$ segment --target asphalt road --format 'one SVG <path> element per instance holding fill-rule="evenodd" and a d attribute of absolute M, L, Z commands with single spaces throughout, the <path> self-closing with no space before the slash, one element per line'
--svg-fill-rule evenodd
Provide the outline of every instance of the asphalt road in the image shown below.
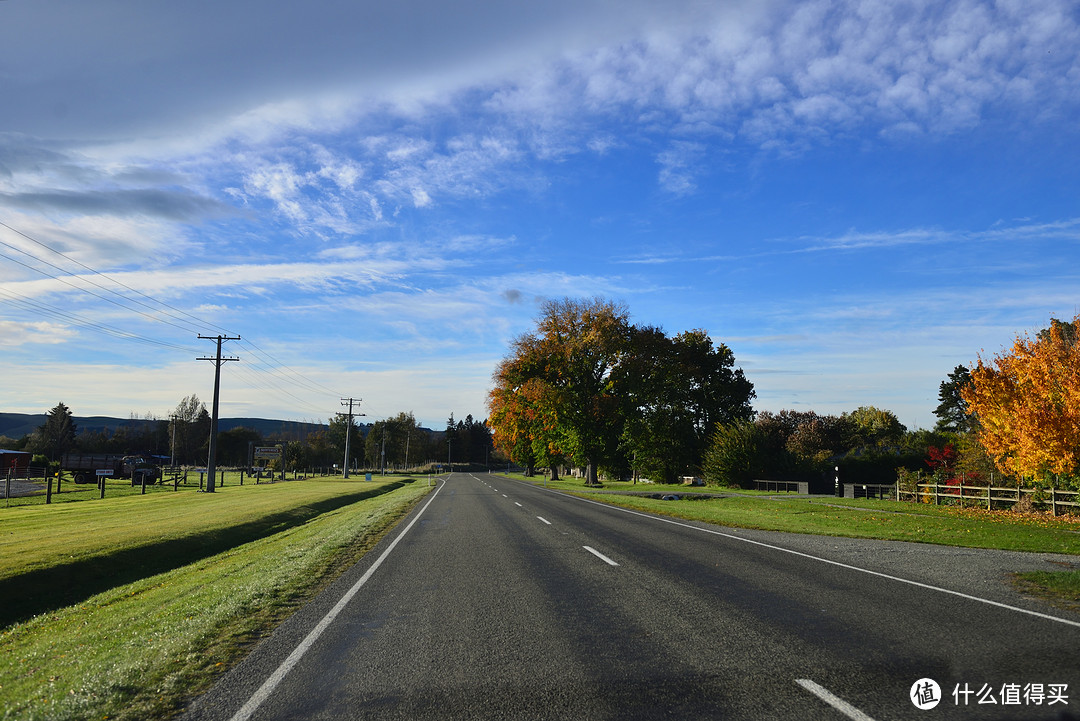
<path fill-rule="evenodd" d="M 1003 580 L 1006 569 L 1048 567 L 1080 559 L 742 531 L 635 514 L 494 476 L 454 474 L 388 538 L 324 593 L 293 616 L 185 713 L 186 721 L 296 719 L 902 719 L 1065 718 L 1080 707 L 1080 617 L 1016 595 Z M 914 684 L 925 677 L 938 683 L 937 707 L 921 711 L 909 697 Z"/>

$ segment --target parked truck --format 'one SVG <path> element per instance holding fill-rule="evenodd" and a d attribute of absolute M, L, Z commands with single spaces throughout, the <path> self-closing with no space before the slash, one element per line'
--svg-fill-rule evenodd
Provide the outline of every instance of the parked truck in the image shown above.
<path fill-rule="evenodd" d="M 147 483 L 157 483 L 161 477 L 161 467 L 151 455 L 89 454 L 64 454 L 61 458 L 60 465 L 61 469 L 72 474 L 76 483 L 87 483 L 96 482 L 99 475 L 105 475 L 118 478 L 140 478 L 145 474 Z M 108 474 L 99 474 L 98 471 L 108 471 Z"/>

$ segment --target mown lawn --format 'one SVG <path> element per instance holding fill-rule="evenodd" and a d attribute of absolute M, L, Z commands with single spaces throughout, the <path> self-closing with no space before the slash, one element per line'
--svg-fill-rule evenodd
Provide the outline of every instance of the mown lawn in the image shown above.
<path fill-rule="evenodd" d="M 37 492 L 28 495 L 2 499 L 0 509 L 31 505 L 46 505 L 47 498 L 51 504 L 68 503 L 89 500 L 103 500 L 96 482 L 77 484 L 71 478 L 70 472 L 65 472 L 58 489 L 54 479 L 51 497 L 46 493 L 46 481 L 34 478 L 32 483 L 41 489 Z M 176 483 L 150 484 L 146 486 L 145 495 L 179 492 L 187 490 L 199 489 L 201 480 L 205 484 L 205 477 L 194 471 L 188 471 L 186 479 Z M 107 478 L 105 484 L 105 500 L 118 497 L 144 494 L 141 484 L 132 485 L 131 479 Z M 218 485 L 225 487 L 271 483 L 266 477 L 259 480 L 235 470 L 220 471 Z M 293 474 L 287 474 L 291 479 Z"/>
<path fill-rule="evenodd" d="M 243 656 L 244 649 L 361 556 L 429 490 L 426 481 L 390 478 L 376 482 L 324 480 L 229 488 L 212 495 L 192 493 L 115 499 L 112 503 L 30 507 L 0 511 L 0 577 L 6 600 L 25 586 L 35 597 L 36 616 L 6 625 L 0 633 L 0 704 L 4 719 L 138 719 L 166 717 Z M 126 565 L 127 572 L 112 575 L 107 587 L 63 605 L 40 597 L 44 590 L 57 594 L 53 569 L 87 573 Z"/>
<path fill-rule="evenodd" d="M 667 501 L 643 497 L 594 492 L 584 486 L 579 478 L 545 485 L 607 503 L 689 520 L 697 520 L 720 525 L 799 533 L 910 541 L 969 547 L 1071 554 L 1080 554 L 1080 517 L 1054 517 L 1044 513 L 1028 514 L 870 499 L 804 498 L 784 498 L 774 494 L 753 494 L 737 490 L 738 496 L 723 498 L 697 498 L 693 493 L 710 492 L 728 493 L 728 489 L 656 485 L 644 488 L 623 483 L 605 483 L 604 490 L 642 490 L 680 494 L 680 501 Z M 544 486 L 544 480 L 511 476 Z"/>

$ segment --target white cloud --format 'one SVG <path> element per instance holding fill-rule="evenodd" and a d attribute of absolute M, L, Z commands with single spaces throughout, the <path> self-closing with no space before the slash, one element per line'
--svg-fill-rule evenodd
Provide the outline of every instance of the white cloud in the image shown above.
<path fill-rule="evenodd" d="M 679 195 L 690 193 L 696 190 L 694 178 L 698 163 L 705 151 L 705 146 L 699 143 L 677 141 L 672 144 L 670 148 L 659 154 L 657 160 L 660 166 L 659 177 L 659 184 L 666 191 Z"/>
<path fill-rule="evenodd" d="M 5 320 L 0 320 L 0 337 L 3 337 L 5 346 L 12 347 L 28 344 L 39 344 L 52 345 L 64 343 L 71 339 L 74 334 L 69 328 L 63 325 L 44 321 L 27 323 Z M 10 296 L 0 290 L 0 301 L 10 301 Z"/>

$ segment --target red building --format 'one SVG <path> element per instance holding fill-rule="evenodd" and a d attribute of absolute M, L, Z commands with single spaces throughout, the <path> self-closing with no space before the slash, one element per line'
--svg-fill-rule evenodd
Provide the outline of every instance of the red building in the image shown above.
<path fill-rule="evenodd" d="M 27 452 L 4 450 L 0 449 L 0 477 L 6 476 L 8 472 L 13 470 L 17 474 L 24 474 L 31 460 L 31 454 Z"/>

